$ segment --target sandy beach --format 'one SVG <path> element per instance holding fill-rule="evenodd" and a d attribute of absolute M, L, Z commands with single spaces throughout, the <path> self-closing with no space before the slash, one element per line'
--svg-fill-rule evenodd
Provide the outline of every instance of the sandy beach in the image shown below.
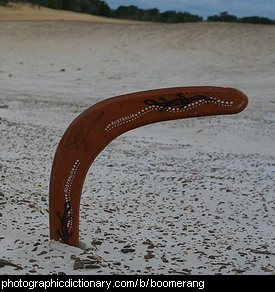
<path fill-rule="evenodd" d="M 0 274 L 243 274 L 274 274 L 275 268 L 275 35 L 275 26 L 228 23 L 145 24 L 29 7 L 17 9 L 0 7 Z M 85 109 L 103 99 L 121 94 L 155 88 L 194 85 L 211 85 L 235 87 L 245 92 L 249 98 L 248 109 L 237 115 L 190 119 L 154 124 L 131 131 L 117 138 L 97 157 L 86 178 L 81 203 L 80 237 L 87 249 L 75 248 L 49 240 L 48 205 L 48 194 L 51 165 L 58 142 L 70 122 Z M 134 250 L 128 253 L 121 252 L 125 247 Z M 81 264 L 81 260 L 89 262 L 88 268 Z M 5 265 L 1 260 L 5 260 L 16 266 Z"/>

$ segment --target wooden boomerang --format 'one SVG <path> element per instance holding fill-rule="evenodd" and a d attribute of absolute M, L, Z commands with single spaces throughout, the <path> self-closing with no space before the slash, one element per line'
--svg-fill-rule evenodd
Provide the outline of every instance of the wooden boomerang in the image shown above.
<path fill-rule="evenodd" d="M 69 126 L 65 132 L 57 148 L 52 167 L 50 183 L 49 211 L 50 219 L 50 239 L 59 240 L 73 246 L 79 246 L 79 209 L 82 189 L 87 172 L 96 157 L 110 142 L 121 134 L 138 127 L 148 124 L 162 121 L 195 117 L 226 114 L 235 114 L 242 111 L 247 105 L 248 99 L 246 95 L 237 89 L 220 87 L 178 87 L 172 88 L 160 89 L 128 94 L 107 99 L 92 106 L 79 115 Z"/>

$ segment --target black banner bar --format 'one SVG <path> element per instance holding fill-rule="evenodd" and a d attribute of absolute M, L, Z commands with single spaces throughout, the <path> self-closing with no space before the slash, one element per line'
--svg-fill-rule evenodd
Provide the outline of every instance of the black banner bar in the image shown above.
<path fill-rule="evenodd" d="M 164 275 L 154 276 L 145 276 L 141 275 L 131 276 L 113 275 L 105 276 L 95 275 L 91 276 L 83 275 L 62 275 L 40 276 L 13 276 L 5 275 L 0 277 L 0 291 L 6 291 L 10 289 L 22 288 L 26 290 L 33 290 L 38 289 L 41 291 L 46 291 L 54 288 L 72 288 L 91 289 L 98 288 L 107 290 L 119 288 L 120 289 L 124 288 L 131 289 L 136 288 L 140 289 L 149 288 L 179 288 L 188 291 L 213 291 L 213 289 L 217 289 L 221 290 L 226 289 L 233 289 L 239 290 L 242 286 L 246 289 L 262 289 L 274 286 L 274 276 L 245 276 L 241 275 L 231 276 L 222 276 L 218 275 L 212 276 L 168 276 Z"/>

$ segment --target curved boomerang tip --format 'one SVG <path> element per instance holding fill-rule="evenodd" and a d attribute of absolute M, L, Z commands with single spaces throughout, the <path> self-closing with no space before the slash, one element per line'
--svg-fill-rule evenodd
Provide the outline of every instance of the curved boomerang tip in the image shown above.
<path fill-rule="evenodd" d="M 232 94 L 231 102 L 233 101 L 234 103 L 232 107 L 232 112 L 229 114 L 235 114 L 239 113 L 245 109 L 247 107 L 248 103 L 248 98 L 246 94 L 245 94 L 241 91 L 237 89 L 233 88 L 225 88 L 225 90 L 227 90 L 231 92 Z"/>
<path fill-rule="evenodd" d="M 53 162 L 50 183 L 49 207 L 50 219 L 50 239 L 59 240 L 73 246 L 79 246 L 79 209 L 82 189 L 88 169 L 98 154 L 116 137 L 130 130 L 147 124 L 169 120 L 224 114 L 236 114 L 243 110 L 248 104 L 248 98 L 244 93 L 234 88 L 214 87 L 182 87 L 159 89 L 128 94 L 107 99 L 92 106 L 78 116 L 68 127 L 58 145 Z"/>

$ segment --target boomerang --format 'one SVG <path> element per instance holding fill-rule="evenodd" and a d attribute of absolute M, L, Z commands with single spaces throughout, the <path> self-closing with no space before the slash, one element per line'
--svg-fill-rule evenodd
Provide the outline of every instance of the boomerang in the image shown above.
<path fill-rule="evenodd" d="M 53 162 L 50 181 L 49 207 L 50 225 L 50 238 L 74 246 L 79 246 L 79 214 L 81 194 L 86 175 L 92 163 L 100 152 L 113 140 L 120 135 L 132 129 L 153 123 L 170 120 L 216 115 L 236 114 L 242 111 L 248 105 L 248 98 L 244 93 L 234 88 L 214 87 L 181 87 L 160 89 L 127 94 L 106 99 L 92 106 L 80 114 L 68 127 L 58 145 Z"/>

